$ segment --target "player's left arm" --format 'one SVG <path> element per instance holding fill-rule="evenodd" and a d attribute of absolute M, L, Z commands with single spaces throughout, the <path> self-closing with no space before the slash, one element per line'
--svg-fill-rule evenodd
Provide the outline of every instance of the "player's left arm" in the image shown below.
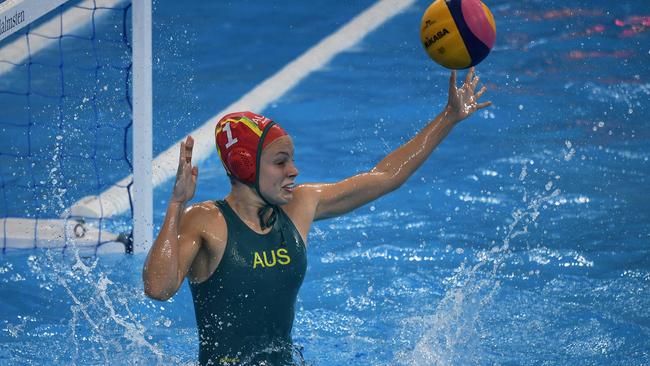
<path fill-rule="evenodd" d="M 478 103 L 478 100 L 486 90 L 485 86 L 475 93 L 479 78 L 473 74 L 475 68 L 471 68 L 466 77 L 465 82 L 459 89 L 456 85 L 456 72 L 452 71 L 450 79 L 448 104 L 441 113 L 415 136 L 409 141 L 385 157 L 372 170 L 351 177 L 335 183 L 325 184 L 304 184 L 299 187 L 307 196 L 311 197 L 315 207 L 314 220 L 338 216 L 353 210 L 400 187 L 424 162 L 435 148 L 449 133 L 456 124 L 478 110 L 489 106 L 491 102 Z"/>

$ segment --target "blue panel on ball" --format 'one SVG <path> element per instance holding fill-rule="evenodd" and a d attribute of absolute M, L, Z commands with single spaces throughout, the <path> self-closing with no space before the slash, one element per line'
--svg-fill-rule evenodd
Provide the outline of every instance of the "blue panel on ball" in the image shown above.
<path fill-rule="evenodd" d="M 462 12 L 461 4 L 462 0 L 446 0 L 446 4 L 460 33 L 462 39 L 467 49 L 471 59 L 471 63 L 468 67 L 474 66 L 482 61 L 489 53 L 490 49 L 473 34 L 464 19 Z"/>

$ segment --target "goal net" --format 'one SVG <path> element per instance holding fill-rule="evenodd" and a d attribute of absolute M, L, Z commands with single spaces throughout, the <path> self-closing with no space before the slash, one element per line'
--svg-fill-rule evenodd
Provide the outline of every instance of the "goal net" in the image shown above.
<path fill-rule="evenodd" d="M 65 1 L 61 0 L 8 0 L 0 3 L 0 243 L 3 251 L 39 248 L 77 248 L 95 253 L 106 251 L 132 251 L 134 218 L 138 217 L 138 199 L 142 198 L 145 206 L 151 202 L 151 179 L 141 178 L 139 188 L 134 187 L 134 171 L 150 172 L 151 156 L 132 152 L 134 145 L 143 145 L 150 149 L 150 144 L 134 144 L 134 129 L 136 141 L 140 138 L 137 118 L 134 125 L 134 104 L 150 109 L 150 87 L 144 99 L 133 95 L 143 89 L 133 84 L 142 78 L 134 77 L 134 70 L 141 70 L 141 63 L 134 65 L 134 29 L 143 27 L 132 22 L 133 9 L 130 1 L 114 0 Z M 145 217 L 145 227 L 141 231 L 151 230 L 151 217 Z M 134 162 L 133 156 L 144 155 L 148 162 Z M 147 130 L 146 119 L 151 117 L 145 113 L 143 132 Z"/>

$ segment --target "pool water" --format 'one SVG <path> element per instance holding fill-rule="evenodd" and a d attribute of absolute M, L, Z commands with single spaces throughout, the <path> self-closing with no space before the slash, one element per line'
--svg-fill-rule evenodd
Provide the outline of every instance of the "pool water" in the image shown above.
<path fill-rule="evenodd" d="M 498 23 L 495 49 L 477 69 L 493 106 L 460 123 L 409 181 L 398 190 L 343 217 L 316 222 L 308 238 L 308 271 L 299 295 L 293 336 L 308 365 L 539 365 L 650 364 L 650 197 L 645 193 L 650 177 L 650 110 L 650 8 L 645 1 L 508 1 L 486 1 Z M 0 363 L 21 365 L 64 364 L 191 364 L 197 359 L 198 345 L 192 301 L 187 284 L 168 302 L 149 301 L 142 292 L 141 271 L 145 254 L 88 257 L 41 250 L 8 253 L 0 257 Z M 260 112 L 276 120 L 293 136 L 300 182 L 336 181 L 369 169 L 434 118 L 446 103 L 448 72 L 429 60 L 418 41 L 418 25 L 427 1 L 418 1 Z M 250 2 L 154 3 L 154 154 L 161 152 L 373 3 L 369 1 L 339 2 Z M 195 202 L 223 198 L 230 187 L 216 154 L 201 165 Z M 173 184 L 169 181 L 155 191 L 155 224 L 160 227 Z"/>

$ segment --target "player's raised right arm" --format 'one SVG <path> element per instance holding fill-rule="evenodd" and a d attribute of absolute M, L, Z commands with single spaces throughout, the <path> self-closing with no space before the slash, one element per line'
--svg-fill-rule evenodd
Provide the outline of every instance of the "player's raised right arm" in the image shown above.
<path fill-rule="evenodd" d="M 150 250 L 144 265 L 143 272 L 144 289 L 147 296 L 155 299 L 164 301 L 172 297 L 180 287 L 201 245 L 200 229 L 198 227 L 200 220 L 191 220 L 193 212 L 192 208 L 185 210 L 185 205 L 194 195 L 198 173 L 198 168 L 191 165 L 193 139 L 189 135 L 185 142 L 181 143 L 180 157 L 176 180 L 172 197 L 169 203 L 164 221 L 160 231 Z"/>

